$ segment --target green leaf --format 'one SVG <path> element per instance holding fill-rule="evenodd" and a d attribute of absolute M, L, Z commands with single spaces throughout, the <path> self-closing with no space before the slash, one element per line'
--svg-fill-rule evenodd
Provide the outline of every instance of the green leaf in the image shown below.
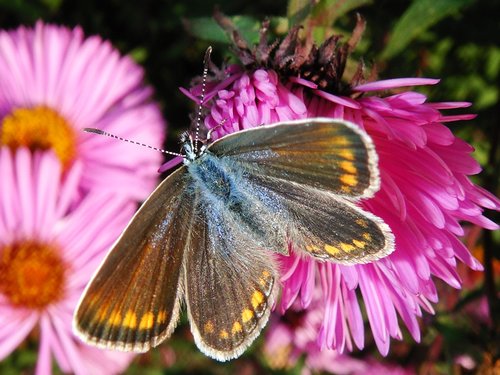
<path fill-rule="evenodd" d="M 185 20 L 184 24 L 188 32 L 192 34 L 193 36 L 206 41 L 222 43 L 229 43 L 229 38 L 224 31 L 211 17 L 200 17 L 198 18 L 192 18 Z M 251 43 L 257 43 L 259 39 L 259 31 L 261 24 L 259 21 L 254 18 L 246 16 L 234 16 L 229 17 L 236 27 L 242 34 L 247 41 Z"/>
<path fill-rule="evenodd" d="M 140 46 L 130 51 L 129 54 L 132 58 L 133 60 L 139 64 L 144 64 L 148 56 L 148 49 L 142 46 Z"/>
<path fill-rule="evenodd" d="M 458 13 L 460 9 L 474 2 L 474 0 L 414 0 L 410 6 L 405 12 L 395 25 L 388 43 L 382 53 L 381 58 L 385 60 L 390 59 L 401 51 L 414 39 L 420 35 L 433 25 L 437 23 L 445 17 Z"/>
<path fill-rule="evenodd" d="M 300 24 L 304 24 L 308 18 L 314 26 L 330 27 L 334 24 L 335 20 L 352 10 L 368 4 L 372 4 L 372 0 L 320 0 L 315 4 L 309 0 L 290 0 L 288 4 L 287 15 L 291 25 Z"/>
<path fill-rule="evenodd" d="M 42 0 L 41 2 L 49 9 L 52 11 L 56 11 L 60 8 L 62 4 L 62 0 Z"/>
<path fill-rule="evenodd" d="M 325 20 L 321 23 L 325 26 L 331 26 L 335 21 L 337 19 L 347 13 L 355 9 L 365 5 L 371 4 L 373 0 L 321 0 L 314 6 L 313 13 L 315 17 L 319 17 L 323 20 Z"/>
<path fill-rule="evenodd" d="M 302 24 L 310 14 L 313 6 L 311 1 L 307 0 L 289 0 L 287 8 L 287 16 L 290 22 L 290 25 Z"/>

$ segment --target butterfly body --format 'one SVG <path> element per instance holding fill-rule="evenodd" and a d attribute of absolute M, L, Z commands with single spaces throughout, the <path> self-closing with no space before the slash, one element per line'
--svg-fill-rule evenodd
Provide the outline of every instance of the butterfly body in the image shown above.
<path fill-rule="evenodd" d="M 371 139 L 354 125 L 340 120 L 317 118 L 264 126 L 231 134 L 199 149 L 189 142 L 184 143 L 185 164 L 164 180 L 145 202 L 114 246 L 84 293 L 74 319 L 75 331 L 86 341 L 102 347 L 141 352 L 157 345 L 171 334 L 177 324 L 181 301 L 185 302 L 194 339 L 200 350 L 215 359 L 226 360 L 237 357 L 252 343 L 266 323 L 279 291 L 279 273 L 273 253 L 288 254 L 289 245 L 296 251 L 321 261 L 329 261 L 348 265 L 371 262 L 393 252 L 393 234 L 381 219 L 359 208 L 355 203 L 361 198 L 371 197 L 379 188 L 377 157 Z"/>
<path fill-rule="evenodd" d="M 187 169 L 194 181 L 197 188 L 210 200 L 219 205 L 225 205 L 240 202 L 242 199 L 238 186 L 239 180 L 238 175 L 228 173 L 226 162 L 209 152 L 205 152 L 192 162 L 187 165 Z"/>
<path fill-rule="evenodd" d="M 192 185 L 199 199 L 196 211 L 203 212 L 210 217 L 206 223 L 225 223 L 230 222 L 245 232 L 252 242 L 262 248 L 281 253 L 286 253 L 286 234 L 282 225 L 278 224 L 284 222 L 277 219 L 279 202 L 268 192 L 257 186 L 252 186 L 246 177 L 244 167 L 229 158 L 218 157 L 207 150 L 196 159 L 187 165 L 187 170 L 193 182 Z"/>

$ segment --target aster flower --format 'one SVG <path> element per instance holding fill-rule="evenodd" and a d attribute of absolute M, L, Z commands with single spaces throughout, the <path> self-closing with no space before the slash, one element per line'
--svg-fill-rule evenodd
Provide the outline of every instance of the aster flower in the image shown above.
<path fill-rule="evenodd" d="M 0 196 L 0 360 L 6 357 L 25 340 L 30 340 L 30 332 L 37 331 L 39 350 L 36 374 L 50 374 L 54 357 L 63 372 L 81 374 L 106 374 L 122 372 L 129 363 L 132 357 L 128 354 L 103 351 L 85 345 L 72 334 L 72 319 L 73 311 L 86 284 L 112 244 L 134 212 L 135 206 L 128 198 L 100 192 L 90 193 L 78 203 L 72 203 L 83 171 L 82 163 L 76 160 L 70 169 L 63 173 L 59 158 L 51 151 L 33 153 L 25 148 L 19 148 L 15 153 L 3 146 L 0 150 L 0 174 L 2 181 Z"/>
<path fill-rule="evenodd" d="M 109 43 L 96 36 L 85 38 L 81 28 L 68 29 L 38 22 L 34 28 L 20 27 L 13 31 L 0 31 L 0 145 L 7 145 L 12 149 L 23 148 L 53 150 L 66 170 L 77 160 L 82 160 L 83 169 L 80 187 L 84 193 L 94 186 L 122 193 L 134 198 L 143 200 L 155 185 L 156 177 L 153 172 L 162 155 L 146 152 L 123 142 L 111 142 L 103 137 L 97 137 L 82 132 L 83 127 L 95 127 L 154 146 L 161 146 L 164 134 L 164 126 L 159 109 L 151 101 L 152 89 L 142 84 L 144 71 L 128 57 L 122 57 Z"/>
<path fill-rule="evenodd" d="M 455 288 L 460 288 L 461 282 L 456 269 L 458 260 L 474 270 L 481 270 L 482 266 L 458 239 L 465 233 L 460 222 L 467 221 L 491 230 L 499 229 L 497 225 L 482 215 L 484 209 L 500 210 L 500 202 L 496 197 L 471 182 L 468 176 L 479 173 L 481 168 L 471 156 L 472 147 L 454 135 L 443 123 L 472 119 L 473 115 L 446 115 L 441 111 L 467 107 L 469 103 L 428 103 L 424 95 L 404 88 L 410 86 L 438 84 L 436 79 L 408 78 L 378 81 L 360 84 L 363 75 L 357 74 L 349 85 L 339 83 L 348 50 L 338 44 L 338 38 L 330 38 L 321 47 L 303 46 L 294 29 L 281 44 L 268 46 L 263 42 L 253 50 L 238 38 L 237 52 L 244 65 L 229 66 L 208 83 L 206 128 L 215 128 L 214 138 L 242 129 L 280 121 L 317 117 L 328 117 L 347 120 L 356 124 L 370 135 L 378 152 L 381 181 L 380 191 L 372 198 L 362 202 L 362 207 L 383 219 L 391 228 L 395 236 L 395 251 L 387 257 L 369 264 L 344 266 L 328 262 L 321 263 L 292 251 L 290 256 L 280 258 L 283 288 L 279 310 L 282 314 L 296 302 L 303 308 L 313 308 L 320 313 L 321 319 L 316 319 L 315 331 L 318 347 L 342 352 L 364 347 L 365 335 L 361 307 L 363 303 L 376 345 L 382 354 L 388 354 L 391 338 L 402 339 L 401 320 L 415 340 L 420 341 L 420 330 L 417 319 L 424 311 L 433 312 L 432 303 L 439 299 L 433 278 L 439 278 Z M 188 94 L 195 99 L 199 94 L 200 86 L 195 86 Z M 385 90 L 398 89 L 402 93 L 385 96 Z"/>

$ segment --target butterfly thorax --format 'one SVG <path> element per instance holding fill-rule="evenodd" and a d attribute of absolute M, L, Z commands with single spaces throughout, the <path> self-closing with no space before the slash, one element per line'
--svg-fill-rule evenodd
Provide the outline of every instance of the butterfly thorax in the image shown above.
<path fill-rule="evenodd" d="M 188 171 L 195 181 L 197 186 L 203 194 L 215 203 L 221 203 L 225 204 L 233 202 L 239 194 L 235 175 L 227 173 L 225 169 L 223 160 L 214 155 L 208 151 L 204 151 L 187 164 Z"/>

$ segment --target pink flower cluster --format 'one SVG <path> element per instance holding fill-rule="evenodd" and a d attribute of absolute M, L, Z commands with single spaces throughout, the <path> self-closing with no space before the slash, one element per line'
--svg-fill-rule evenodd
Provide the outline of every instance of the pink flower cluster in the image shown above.
<path fill-rule="evenodd" d="M 443 111 L 467 107 L 471 104 L 462 102 L 428 103 L 424 95 L 404 88 L 410 86 L 438 84 L 436 79 L 408 78 L 372 82 L 352 88 L 352 95 L 336 95 L 321 90 L 313 83 L 298 77 L 282 78 L 273 70 L 259 69 L 248 72 L 237 66 L 229 66 L 226 79 L 210 82 L 207 97 L 210 112 L 204 122 L 209 129 L 217 126 L 214 132 L 215 138 L 243 129 L 280 121 L 317 117 L 328 117 L 347 120 L 356 124 L 367 132 L 374 141 L 379 158 L 381 189 L 374 197 L 363 202 L 363 207 L 383 219 L 391 228 L 395 236 L 396 248 L 392 255 L 370 264 L 344 266 L 331 263 L 321 263 L 294 253 L 280 257 L 283 289 L 278 311 L 283 314 L 289 308 L 308 309 L 305 319 L 316 340 L 316 348 L 334 349 L 339 353 L 365 347 L 365 329 L 361 306 L 362 302 L 377 347 L 382 354 L 388 354 L 391 338 L 402 339 L 401 321 L 416 341 L 420 341 L 420 329 L 417 318 L 425 311 L 433 313 L 432 303 L 438 300 L 434 279 L 438 277 L 456 289 L 462 286 L 456 270 L 458 260 L 473 269 L 482 270 L 481 265 L 458 238 L 464 234 L 462 222 L 466 221 L 491 230 L 499 229 L 497 225 L 482 215 L 484 209 L 500 210 L 500 200 L 469 180 L 469 176 L 480 172 L 480 165 L 471 157 L 472 147 L 454 135 L 444 123 L 473 119 L 473 115 L 446 115 Z M 195 87 L 187 94 L 194 99 L 199 94 L 199 87 Z M 386 96 L 385 90 L 395 90 L 399 93 Z"/>

